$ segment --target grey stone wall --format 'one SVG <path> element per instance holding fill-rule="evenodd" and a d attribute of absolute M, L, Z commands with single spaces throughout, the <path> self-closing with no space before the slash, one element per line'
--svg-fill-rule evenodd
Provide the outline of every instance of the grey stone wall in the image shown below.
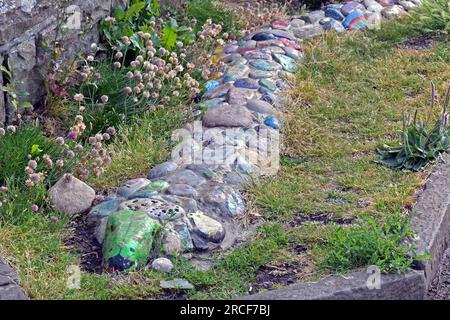
<path fill-rule="evenodd" d="M 118 5 L 124 6 L 129 2 L 126 0 L 0 0 L 0 62 L 4 65 L 11 63 L 14 79 L 24 82 L 18 85 L 18 91 L 24 91 L 29 93 L 27 100 L 35 105 L 41 102 L 45 94 L 44 81 L 51 52 L 45 45 L 55 39 L 58 23 L 62 23 L 57 13 L 64 9 L 69 19 L 64 20 L 69 27 L 64 33 L 59 33 L 58 39 L 64 43 L 64 57 L 74 57 L 78 51 L 87 49 L 91 43 L 98 41 L 97 25 L 101 18 L 111 14 L 111 8 Z M 8 102 L 5 94 L 0 93 L 0 127 L 12 119 L 12 111 L 8 106 Z M 4 75 L 0 79 L 0 86 L 6 79 Z"/>

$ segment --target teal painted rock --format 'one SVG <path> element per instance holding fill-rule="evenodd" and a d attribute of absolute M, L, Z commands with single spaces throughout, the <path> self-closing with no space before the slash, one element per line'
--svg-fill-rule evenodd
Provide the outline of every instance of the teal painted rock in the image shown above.
<path fill-rule="evenodd" d="M 274 52 L 273 57 L 278 63 L 280 63 L 284 70 L 289 72 L 293 73 L 297 71 L 297 65 L 295 60 L 283 54 L 279 54 L 275 53 Z"/>
<path fill-rule="evenodd" d="M 255 59 L 257 60 L 252 60 L 250 61 L 250 65 L 251 65 L 255 68 L 262 71 L 275 71 L 280 69 L 279 65 L 276 63 L 275 62 L 261 59 Z"/>
<path fill-rule="evenodd" d="M 273 80 L 269 79 L 262 79 L 258 81 L 260 82 L 259 83 L 262 87 L 267 89 L 273 92 L 274 91 L 277 89 L 276 83 Z"/>
<path fill-rule="evenodd" d="M 145 266 L 152 250 L 155 239 L 160 227 L 156 220 L 149 217 L 146 213 L 137 211 L 126 210 L 122 210 L 112 214 L 108 219 L 106 230 L 105 240 L 103 246 L 103 256 L 104 262 L 107 268 L 113 271 L 130 271 Z"/>
<path fill-rule="evenodd" d="M 157 219 L 161 221 L 167 221 L 179 219 L 185 212 L 184 209 L 177 205 L 171 204 L 165 201 L 153 198 L 146 199 L 144 198 L 136 198 L 138 199 L 129 200 L 124 202 L 120 204 L 119 209 L 125 209 L 135 211 L 143 212 L 153 219 Z"/>
<path fill-rule="evenodd" d="M 160 180 L 156 180 L 144 187 L 145 188 L 140 189 L 129 197 L 129 199 L 138 198 L 149 198 L 158 194 L 168 189 L 170 185 L 166 181 Z"/>

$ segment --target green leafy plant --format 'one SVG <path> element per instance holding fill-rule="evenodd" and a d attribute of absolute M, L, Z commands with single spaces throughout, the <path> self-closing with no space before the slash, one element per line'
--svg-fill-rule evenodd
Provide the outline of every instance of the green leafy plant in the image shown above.
<path fill-rule="evenodd" d="M 450 151 L 450 141 L 448 125 L 449 116 L 447 110 L 450 98 L 450 88 L 449 88 L 438 119 L 431 127 L 426 121 L 417 120 L 417 109 L 411 121 L 411 115 L 403 115 L 403 128 L 400 137 L 400 143 L 394 146 L 384 145 L 376 150 L 379 155 L 379 162 L 390 168 L 417 171 L 422 170 L 426 165 L 440 157 L 442 153 Z M 435 86 L 432 82 L 430 115 L 433 110 L 436 103 Z"/>
<path fill-rule="evenodd" d="M 443 31 L 447 33 L 450 31 L 450 3 L 446 0 L 424 0 L 421 6 L 411 14 L 415 25 L 419 30 L 427 32 L 438 31 L 438 30 Z"/>
<path fill-rule="evenodd" d="M 327 242 L 324 246 L 325 252 L 325 258 L 320 262 L 321 267 L 330 269 L 340 272 L 345 272 L 351 269 L 371 265 L 375 265 L 379 267 L 382 272 L 405 272 L 411 265 L 415 257 L 415 248 L 405 240 L 411 237 L 412 233 L 409 227 L 408 218 L 399 214 L 395 214 L 386 218 L 382 223 L 377 219 L 370 216 L 364 216 L 361 222 L 357 225 L 350 228 L 346 228 L 336 225 Z"/>

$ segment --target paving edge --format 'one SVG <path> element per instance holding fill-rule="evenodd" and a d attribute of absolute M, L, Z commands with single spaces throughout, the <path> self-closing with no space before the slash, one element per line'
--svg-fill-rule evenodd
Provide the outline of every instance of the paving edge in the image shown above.
<path fill-rule="evenodd" d="M 343 276 L 334 275 L 316 282 L 298 283 L 277 290 L 273 290 L 238 298 L 242 300 L 371 300 L 420 300 L 424 299 L 433 279 L 439 270 L 440 261 L 450 242 L 450 193 L 447 188 L 450 184 L 450 154 L 444 154 L 442 160 L 433 169 L 423 190 L 418 194 L 416 203 L 411 211 L 411 227 L 415 234 L 414 244 L 418 255 L 429 253 L 432 258 L 422 261 L 416 261 L 413 269 L 404 274 L 393 274 L 381 275 L 381 284 L 380 289 L 369 289 L 367 283 L 371 279 L 371 274 L 364 271 L 351 272 Z"/>
<path fill-rule="evenodd" d="M 9 265 L 0 257 L 0 300 L 28 300 L 28 298 L 24 292 L 19 285 L 19 280 L 17 275 Z"/>

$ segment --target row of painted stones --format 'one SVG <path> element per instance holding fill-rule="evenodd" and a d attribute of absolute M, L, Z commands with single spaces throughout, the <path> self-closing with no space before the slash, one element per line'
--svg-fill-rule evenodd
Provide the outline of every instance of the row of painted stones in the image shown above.
<path fill-rule="evenodd" d="M 129 181 L 113 195 L 92 209 L 88 216 L 88 222 L 94 226 L 97 239 L 103 246 L 104 261 L 107 266 L 116 270 L 126 270 L 145 265 L 152 255 L 157 258 L 151 265 L 159 271 L 171 271 L 171 262 L 165 258 L 186 252 L 230 247 L 240 235 L 242 230 L 238 219 L 245 214 L 245 204 L 239 191 L 249 181 L 249 174 L 260 172 L 261 163 L 244 158 L 238 147 L 247 143 L 239 133 L 250 131 L 272 130 L 278 132 L 281 125 L 278 118 L 280 91 L 287 87 L 286 81 L 297 69 L 298 62 L 302 59 L 301 40 L 328 30 L 360 29 L 367 26 L 368 17 L 374 13 L 390 18 L 414 7 L 421 1 L 365 0 L 325 6 L 324 10 L 314 11 L 299 17 L 292 17 L 289 21 L 276 20 L 216 53 L 218 58 L 228 65 L 222 77 L 207 82 L 203 100 L 194 114 L 201 118 L 203 132 L 212 127 L 220 137 L 227 137 L 226 131 L 232 130 L 232 139 L 226 139 L 214 146 L 220 156 L 227 158 L 228 162 L 216 165 L 192 164 L 193 157 L 183 157 L 177 161 L 169 161 L 152 168 L 148 177 Z M 191 139 L 183 140 L 184 154 L 192 155 L 197 150 L 211 146 L 211 140 L 205 141 L 204 136 L 192 134 Z M 185 130 L 193 134 L 194 124 L 187 124 Z M 269 141 L 264 149 L 275 147 Z M 230 150 L 230 145 L 232 152 L 226 155 L 220 150 Z"/>

